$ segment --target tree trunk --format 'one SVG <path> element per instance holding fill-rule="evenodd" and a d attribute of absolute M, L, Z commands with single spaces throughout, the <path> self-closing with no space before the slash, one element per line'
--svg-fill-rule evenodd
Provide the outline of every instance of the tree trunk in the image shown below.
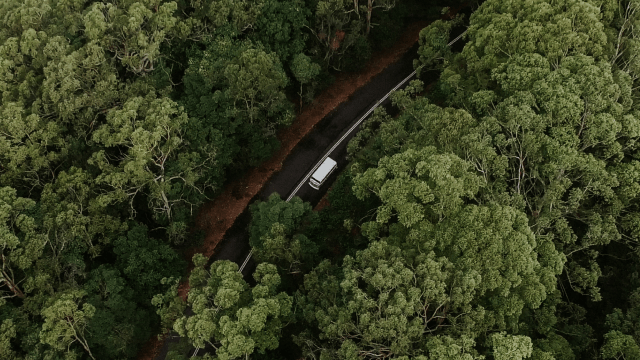
<path fill-rule="evenodd" d="M 9 288 L 14 294 L 16 296 L 22 299 L 26 298 L 25 297 L 24 293 L 21 291 L 13 279 L 13 276 L 9 276 L 9 274 L 5 271 L 4 267 L 5 263 L 5 256 L 6 255 L 2 254 L 3 267 L 2 272 L 3 279 Z"/>
<path fill-rule="evenodd" d="M 367 21 L 366 34 L 369 35 L 371 26 L 371 18 L 372 14 L 373 4 L 375 0 L 368 0 L 368 4 L 366 20 Z"/>
<path fill-rule="evenodd" d="M 18 286 L 12 281 L 5 277 L 5 282 L 9 288 L 14 294 L 16 296 L 22 299 L 26 298 L 25 297 L 24 293 L 20 290 Z M 5 276 L 4 272 L 3 271 L 3 276 Z"/>
<path fill-rule="evenodd" d="M 299 92 L 300 98 L 300 111 L 302 111 L 303 103 L 303 85 L 301 82 L 300 90 L 300 94 Z"/>

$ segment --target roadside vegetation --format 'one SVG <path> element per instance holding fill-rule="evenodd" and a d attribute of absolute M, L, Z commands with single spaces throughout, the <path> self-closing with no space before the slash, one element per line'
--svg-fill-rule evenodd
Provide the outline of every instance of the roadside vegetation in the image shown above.
<path fill-rule="evenodd" d="M 537 359 L 640 359 L 640 184 L 639 140 L 640 132 L 638 37 L 640 2 L 609 0 L 486 0 L 470 17 L 463 50 L 455 52 L 446 46 L 452 29 L 462 20 L 436 21 L 421 32 L 419 55 L 415 65 L 421 76 L 436 71 L 439 77 L 428 92 L 420 79 L 392 96 L 400 115 L 392 117 L 379 109 L 349 146 L 350 167 L 337 180 L 328 196 L 329 206 L 317 212 L 299 199 L 286 203 L 277 194 L 252 206 L 251 244 L 259 264 L 251 284 L 237 276 L 237 265 L 223 261 L 210 264 L 198 255 L 190 281 L 193 287 L 186 303 L 170 293 L 157 298 L 164 321 L 195 345 L 210 344 L 218 348 L 218 358 L 401 359 Z M 181 310 L 190 304 L 195 315 L 188 317 Z"/>
<path fill-rule="evenodd" d="M 408 21 L 439 17 L 442 6 L 458 6 L 460 1 L 447 2 L 408 0 L 202 0 L 183 1 L 141 0 L 88 1 L 77 0 L 0 0 L 0 359 L 134 359 L 142 343 L 165 327 L 191 331 L 191 319 L 174 322 L 184 310 L 184 303 L 174 297 L 176 281 L 187 274 L 183 251 L 198 242 L 199 235 L 191 230 L 198 207 L 218 194 L 229 177 L 238 175 L 269 157 L 279 146 L 275 133 L 293 122 L 296 110 L 310 102 L 338 71 L 358 71 L 377 48 L 391 45 Z M 281 275 L 280 257 L 291 258 L 288 272 L 309 272 L 321 258 L 321 246 L 312 258 L 300 253 L 312 249 L 319 239 L 296 237 L 299 247 L 274 256 L 269 250 L 309 220 L 297 218 L 278 230 L 268 225 L 274 241 L 263 244 L 261 226 L 255 241 L 265 262 L 258 267 L 251 284 L 233 274 L 233 264 L 217 264 L 213 273 L 203 257 L 194 258 L 192 297 L 203 296 L 201 306 L 192 309 L 209 320 L 230 325 L 215 333 L 221 358 L 275 350 L 283 329 L 297 324 L 296 282 Z M 209 299 L 218 281 L 228 285 L 226 303 Z M 252 345 L 226 341 L 249 333 L 253 333 Z M 268 311 L 261 326 L 244 313 Z M 212 342 L 213 334 L 199 338 L 195 344 Z M 217 315 L 211 318 L 211 309 L 218 307 Z"/>

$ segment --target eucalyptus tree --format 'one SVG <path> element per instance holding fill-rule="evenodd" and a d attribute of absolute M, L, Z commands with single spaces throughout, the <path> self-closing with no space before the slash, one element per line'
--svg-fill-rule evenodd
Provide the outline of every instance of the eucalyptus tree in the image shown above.
<path fill-rule="evenodd" d="M 302 201 L 299 197 L 294 197 L 288 202 L 281 199 L 277 193 L 273 193 L 266 202 L 259 201 L 251 205 L 252 221 L 249 229 L 250 233 L 250 243 L 255 259 L 260 262 L 267 262 L 278 266 L 287 274 L 301 273 L 304 268 L 310 268 L 318 256 L 318 246 L 304 235 L 303 224 L 317 221 L 316 216 L 312 211 L 311 205 Z"/>
<path fill-rule="evenodd" d="M 234 27 L 236 31 L 241 32 L 253 28 L 261 14 L 261 10 L 264 5 L 264 0 L 251 1 L 239 0 L 224 0 L 220 1 L 210 0 L 199 0 L 192 3 L 196 9 L 203 11 L 209 21 L 216 27 L 222 27 L 228 24 Z"/>
<path fill-rule="evenodd" d="M 95 181 L 89 173 L 81 169 L 72 167 L 66 171 L 60 172 L 55 182 L 47 184 L 43 190 L 40 203 L 42 214 L 42 224 L 48 235 L 48 256 L 52 261 L 49 266 L 59 278 L 69 265 L 79 270 L 78 261 L 86 253 L 94 258 L 100 255 L 103 248 L 111 242 L 112 237 L 116 236 L 126 229 L 126 224 L 122 223 L 120 219 L 107 209 L 107 204 L 96 199 L 98 190 Z M 75 274 L 81 276 L 84 274 Z"/>
<path fill-rule="evenodd" d="M 194 346 L 203 347 L 208 344 L 214 346 L 217 357 L 226 359 L 247 358 L 254 352 L 263 353 L 278 347 L 281 329 L 292 319 L 292 297 L 283 292 L 278 293 L 277 289 L 280 283 L 280 277 L 275 266 L 267 263 L 259 264 L 253 275 L 257 283 L 253 288 L 244 281 L 237 265 L 229 261 L 216 261 L 206 270 L 205 265 L 209 259 L 197 253 L 193 259 L 196 268 L 192 271 L 189 281 L 190 289 L 187 302 L 193 311 L 193 315 L 188 316 L 184 313 L 173 322 L 173 329 L 183 337 L 187 337 Z M 167 296 L 159 296 L 153 301 L 160 306 L 159 313 L 165 316 L 175 316 L 175 310 L 186 309 L 175 306 L 181 302 L 174 290 Z"/>
<path fill-rule="evenodd" d="M 57 164 L 64 156 L 61 152 L 51 150 L 66 148 L 63 132 L 63 127 L 55 122 L 49 122 L 43 119 L 37 114 L 29 114 L 22 103 L 7 102 L 3 107 L 0 119 L 0 164 L 2 171 L 0 178 L 3 184 L 10 184 L 17 187 L 42 188 L 50 177 Z"/>
<path fill-rule="evenodd" d="M 289 110 L 290 106 L 283 91 L 289 81 L 280 62 L 275 53 L 268 53 L 260 49 L 248 48 L 224 68 L 224 75 L 228 83 L 227 95 L 232 100 L 234 108 L 234 115 L 244 119 L 251 124 L 259 122 L 265 137 L 274 136 L 277 126 L 290 125 L 293 120 L 293 113 Z"/>
<path fill-rule="evenodd" d="M 127 100 L 120 109 L 109 112 L 105 123 L 93 133 L 92 139 L 106 148 L 93 154 L 89 163 L 98 167 L 102 172 L 95 180 L 100 184 L 105 184 L 108 190 L 101 196 L 102 202 L 126 202 L 130 204 L 130 211 L 135 214 L 134 200 L 138 194 L 145 194 L 150 208 L 159 218 L 172 219 L 178 205 L 187 208 L 190 212 L 207 197 L 207 192 L 216 185 L 210 182 L 204 175 L 212 165 L 215 157 L 215 149 L 210 146 L 193 151 L 184 142 L 184 137 L 182 128 L 187 121 L 187 116 L 176 103 L 167 98 L 156 98 L 153 93 L 146 97 L 137 97 Z M 115 151 L 107 150 L 114 147 Z"/>
<path fill-rule="evenodd" d="M 163 101 L 157 99 L 154 85 L 155 67 L 167 52 L 162 48 L 175 38 L 185 39 L 194 25 L 184 20 L 174 1 L 114 1 L 97 2 L 45 1 L 0 1 L 0 162 L 0 225 L 3 273 L 0 290 L 3 301 L 0 312 L 3 358 L 118 358 L 131 357 L 153 318 L 144 308 L 149 308 L 147 296 L 162 289 L 157 277 L 173 275 L 180 265 L 174 250 L 156 240 L 140 245 L 132 240 L 125 247 L 120 240 L 130 234 L 126 208 L 132 199 L 115 196 L 118 188 L 136 188 L 146 197 L 134 209 L 145 211 L 145 203 L 162 208 L 163 194 L 170 201 L 180 202 L 183 195 L 193 204 L 205 198 L 196 189 L 208 188 L 199 165 L 205 161 L 209 167 L 214 153 L 211 148 L 199 147 L 196 152 L 184 143 L 177 154 L 173 141 L 183 131 L 185 115 L 173 116 L 179 110 L 166 96 L 170 89 L 161 89 Z M 163 180 L 167 174 L 150 164 L 154 159 L 165 163 L 171 176 L 180 176 L 182 184 L 153 188 L 143 181 Z M 135 268 L 135 261 L 165 259 L 178 267 L 162 269 L 154 278 L 154 268 Z M 109 295 L 103 293 L 98 278 L 112 275 L 115 284 L 109 283 Z M 164 126 L 169 127 L 170 146 L 161 147 Z M 113 121 L 129 119 L 129 127 L 113 129 Z M 111 261 L 120 268 L 102 272 L 96 270 Z M 97 340 L 98 327 L 111 331 L 110 335 Z M 146 123 L 131 115 L 131 111 L 144 112 Z M 139 295 L 131 292 L 131 285 L 144 284 Z M 174 206 L 166 215 L 179 221 L 185 218 L 174 216 Z M 155 250 L 142 257 L 140 248 Z M 161 151 L 168 151 L 170 159 L 162 159 Z M 128 146 L 136 147 L 136 151 L 127 152 Z M 91 159 L 106 160 L 92 163 Z"/>
<path fill-rule="evenodd" d="M 15 189 L 3 186 L 0 190 L 0 258 L 1 262 L 0 277 L 0 306 L 4 306 L 8 299 L 15 298 L 25 299 L 30 292 L 43 289 L 38 289 L 46 280 L 48 273 L 39 271 L 37 263 L 42 256 L 48 240 L 46 235 L 38 226 L 35 220 L 30 214 L 36 205 L 34 200 L 18 197 Z"/>
<path fill-rule="evenodd" d="M 346 256 L 340 268 L 324 262 L 306 276 L 301 298 L 305 319 L 318 328 L 320 334 L 316 339 L 310 331 L 297 339 L 309 352 L 316 352 L 330 358 L 423 356 L 438 357 L 441 351 L 449 352 L 457 342 L 466 343 L 460 352 L 471 359 L 493 351 L 495 358 L 525 358 L 532 354 L 532 339 L 517 334 L 522 313 L 539 307 L 556 285 L 556 277 L 563 270 L 564 256 L 557 252 L 549 240 L 538 239 L 529 227 L 527 216 L 515 208 L 490 202 L 482 205 L 469 204 L 481 190 L 482 179 L 472 171 L 472 164 L 451 154 L 439 154 L 434 146 L 410 149 L 381 159 L 378 166 L 355 175 L 353 191 L 360 199 L 375 195 L 381 202 L 374 220 L 361 224 L 361 231 L 372 241 L 365 250 L 357 252 L 356 257 Z M 435 343 L 448 339 L 440 346 Z"/>
<path fill-rule="evenodd" d="M 95 307 L 83 301 L 83 297 L 87 294 L 80 291 L 69 291 L 61 294 L 57 297 L 52 298 L 50 304 L 41 311 L 44 318 L 44 322 L 40 336 L 40 341 L 51 346 L 56 349 L 62 351 L 73 352 L 72 344 L 77 342 L 91 358 L 95 360 L 87 339 L 87 325 L 90 320 L 95 314 Z"/>
<path fill-rule="evenodd" d="M 269 232 L 274 224 L 279 223 L 287 233 L 291 233 L 297 230 L 303 222 L 313 215 L 311 205 L 298 197 L 294 197 L 289 201 L 283 200 L 278 193 L 272 193 L 269 197 L 267 201 L 257 201 L 250 206 L 252 217 L 252 221 L 249 229 L 250 237 L 250 244 L 254 247 L 260 248 L 260 237 Z"/>
<path fill-rule="evenodd" d="M 267 50 L 275 52 L 280 60 L 284 64 L 289 63 L 295 55 L 301 53 L 306 49 L 306 45 L 309 35 L 305 29 L 309 24 L 309 19 L 312 13 L 308 6 L 301 0 L 267 0 L 261 8 L 261 13 L 256 22 L 255 31 L 251 36 L 257 41 L 264 45 Z"/>
<path fill-rule="evenodd" d="M 399 92 L 393 99 L 403 112 L 395 119 L 382 115 L 374 118 L 379 132 L 363 145 L 364 134 L 351 149 L 356 171 L 366 186 L 353 188 L 357 195 L 372 191 L 384 201 L 376 217 L 404 224 L 435 218 L 441 223 L 450 221 L 450 215 L 436 212 L 431 202 L 428 211 L 414 211 L 423 194 L 408 191 L 419 186 L 412 180 L 394 174 L 394 186 L 387 189 L 382 185 L 389 174 L 403 173 L 386 163 L 395 156 L 407 168 L 407 152 L 434 146 L 439 156 L 454 156 L 464 161 L 477 179 L 477 192 L 465 201 L 481 207 L 500 204 L 526 215 L 529 228 L 534 233 L 540 263 L 553 269 L 545 275 L 547 297 L 538 309 L 523 311 L 523 316 L 534 324 L 506 330 L 507 334 L 532 336 L 534 358 L 569 358 L 599 352 L 599 356 L 616 357 L 636 353 L 629 334 L 614 326 L 599 350 L 594 338 L 601 327 L 586 309 L 574 302 L 563 301 L 562 293 L 585 294 L 577 303 L 606 299 L 607 303 L 620 303 L 616 296 L 600 293 L 602 272 L 611 277 L 611 270 L 603 267 L 603 255 L 616 256 L 611 250 L 624 245 L 632 255 L 638 249 L 638 165 L 636 157 L 638 136 L 637 77 L 634 62 L 636 3 L 632 1 L 515 1 L 487 1 L 472 15 L 463 51 L 455 55 L 443 46 L 451 24 L 437 23 L 422 31 L 420 57 L 415 66 L 436 66 L 442 70 L 436 88 L 437 96 L 421 97 L 415 89 Z M 362 233 L 390 236 L 397 225 L 386 226 L 378 222 L 362 223 Z M 555 276 L 558 281 L 559 291 L 551 281 Z M 458 182 L 449 180 L 453 189 Z"/>
<path fill-rule="evenodd" d="M 608 37 L 617 4 L 607 2 L 571 1 L 567 3 L 541 1 L 486 2 L 472 16 L 467 35 L 468 42 L 461 53 L 448 55 L 440 81 L 446 104 L 463 109 L 463 116 L 441 123 L 424 111 L 425 105 L 413 106 L 409 113 L 423 128 L 430 144 L 434 143 L 472 162 L 493 188 L 482 196 L 488 199 L 509 198 L 531 217 L 532 227 L 538 236 L 550 237 L 569 259 L 566 269 L 568 285 L 575 291 L 589 294 L 594 299 L 600 299 L 597 283 L 601 270 L 597 262 L 598 248 L 613 241 L 623 241 L 629 235 L 622 219 L 630 217 L 629 211 L 635 209 L 635 192 L 628 192 L 636 163 L 632 156 L 636 149 L 638 118 L 634 103 L 633 74 L 612 65 Z M 426 105 L 432 112 L 441 113 L 435 105 Z M 432 51 L 423 46 L 423 56 L 428 57 Z"/>
<path fill-rule="evenodd" d="M 313 62 L 310 57 L 302 53 L 300 53 L 293 58 L 291 65 L 291 70 L 295 78 L 300 84 L 300 89 L 299 93 L 300 99 L 300 106 L 302 109 L 303 99 L 303 86 L 311 83 L 319 74 L 321 69 L 320 65 Z"/>
<path fill-rule="evenodd" d="M 110 265 L 101 265 L 89 272 L 87 279 L 82 289 L 87 292 L 86 302 L 95 308 L 95 312 L 87 324 L 88 334 L 87 339 L 95 358 L 133 358 L 139 350 L 139 346 L 154 333 L 152 325 L 154 321 L 150 313 L 154 310 L 148 308 L 144 302 L 148 301 L 148 297 L 141 295 L 139 291 L 144 292 L 144 288 L 140 289 L 130 286 L 121 272 Z M 140 275 L 144 277 L 144 270 Z"/>
<path fill-rule="evenodd" d="M 605 359 L 632 359 L 640 357 L 640 348 L 632 336 L 624 334 L 618 331 L 612 331 L 605 334 L 604 338 L 605 342 L 601 350 L 602 356 Z"/>
<path fill-rule="evenodd" d="M 207 41 L 205 50 L 196 52 L 190 61 L 184 77 L 186 91 L 182 102 L 190 118 L 189 123 L 185 125 L 189 142 L 195 146 L 214 146 L 217 151 L 218 174 L 210 177 L 223 178 L 224 171 L 233 164 L 237 167 L 254 164 L 268 156 L 276 147 L 275 131 L 282 126 L 289 125 L 293 119 L 292 104 L 287 101 L 284 89 L 289 82 L 281 62 L 275 53 L 265 51 L 263 46 L 250 40 L 240 40 L 228 35 L 221 35 L 211 41 Z"/>
<path fill-rule="evenodd" d="M 375 24 L 371 21 L 375 13 L 392 10 L 396 5 L 398 0 L 341 0 L 319 0 L 315 12 L 315 24 L 310 28 L 320 46 L 316 51 L 318 57 L 322 58 L 327 65 L 339 70 L 347 56 L 358 56 L 357 51 L 362 49 L 362 44 L 367 42 L 366 38 Z M 355 48 L 357 52 L 348 52 Z"/>
<path fill-rule="evenodd" d="M 137 74 L 151 72 L 160 56 L 160 45 L 175 34 L 176 29 L 179 19 L 176 15 L 177 3 L 173 1 L 167 2 L 156 0 L 142 2 L 129 0 L 130 1 L 106 2 L 98 2 L 91 5 L 84 16 L 85 33 L 89 41 L 110 52 L 130 71 Z"/>
<path fill-rule="evenodd" d="M 312 28 L 314 35 L 322 47 L 319 54 L 325 63 L 330 63 L 333 57 L 343 54 L 345 50 L 352 46 L 355 40 L 360 34 L 362 26 L 361 22 L 351 20 L 355 12 L 351 7 L 350 1 L 346 0 L 328 0 L 324 1 L 319 1 L 315 10 L 316 25 Z M 353 31 L 349 32 L 350 28 Z"/>
<path fill-rule="evenodd" d="M 450 32 L 455 26 L 459 26 L 463 18 L 459 16 L 452 21 L 437 20 L 433 22 L 427 27 L 421 30 L 419 37 L 419 42 L 420 46 L 418 50 L 419 59 L 414 60 L 418 66 L 415 67 L 419 77 L 425 66 L 428 69 L 436 68 L 437 69 L 446 66 L 446 61 L 451 57 L 452 51 L 449 45 Z"/>

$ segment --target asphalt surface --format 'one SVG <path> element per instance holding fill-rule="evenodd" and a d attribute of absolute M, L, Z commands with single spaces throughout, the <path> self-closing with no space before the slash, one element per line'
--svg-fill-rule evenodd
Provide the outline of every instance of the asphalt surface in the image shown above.
<path fill-rule="evenodd" d="M 287 198 L 300 182 L 316 165 L 333 145 L 372 107 L 385 95 L 413 71 L 412 61 L 416 56 L 417 46 L 414 46 L 397 62 L 389 66 L 367 84 L 355 92 L 348 101 L 341 104 L 318 123 L 311 133 L 300 141 L 283 163 L 282 170 L 272 176 L 263 189 L 252 201 L 261 200 L 266 201 L 271 194 L 277 192 L 283 199 Z M 250 215 L 247 208 L 236 221 L 216 250 L 212 260 L 231 260 L 241 265 L 250 251 L 246 229 L 250 221 Z M 317 191 L 311 187 L 307 181 L 294 195 L 315 206 L 320 200 L 347 164 L 346 155 L 346 148 L 349 141 L 360 129 L 356 128 L 328 155 L 337 162 L 338 167 Z M 253 270 L 253 264 L 250 260 L 243 272 L 243 276 L 250 275 Z M 389 105 L 391 100 L 387 99 L 382 105 Z"/>
<path fill-rule="evenodd" d="M 276 192 L 285 200 L 304 178 L 343 135 L 382 98 L 413 71 L 413 59 L 417 57 L 417 43 L 398 61 L 390 65 L 367 84 L 356 91 L 349 99 L 338 106 L 318 123 L 311 133 L 301 140 L 284 162 L 281 171 L 273 175 L 261 192 L 252 199 L 251 203 L 257 200 L 267 200 L 272 193 Z M 230 260 L 242 266 L 250 251 L 248 229 L 251 217 L 248 207 L 236 220 L 216 249 L 210 261 L 223 260 Z M 358 127 L 343 139 L 328 156 L 337 162 L 338 167 L 318 190 L 311 188 L 307 180 L 294 195 L 315 206 L 348 163 L 346 159 L 346 148 L 349 141 L 358 131 Z M 180 340 L 174 333 L 164 344 L 162 349 L 155 360 L 165 360 L 170 343 Z M 250 259 L 242 272 L 245 278 L 250 277 L 256 264 Z M 388 98 L 380 105 L 387 107 L 391 106 Z M 201 355 L 210 349 L 204 348 L 197 353 Z M 193 355 L 193 348 L 188 355 Z"/>

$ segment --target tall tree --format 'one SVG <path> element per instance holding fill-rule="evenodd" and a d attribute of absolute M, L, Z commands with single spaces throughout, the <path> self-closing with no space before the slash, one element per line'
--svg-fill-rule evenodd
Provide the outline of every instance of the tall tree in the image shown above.
<path fill-rule="evenodd" d="M 47 243 L 47 236 L 38 227 L 34 218 L 28 215 L 34 208 L 36 204 L 32 199 L 18 197 L 15 189 L 3 186 L 0 190 L 0 255 L 1 259 L 0 280 L 1 287 L 0 294 L 0 306 L 4 304 L 8 299 L 16 297 L 25 299 L 27 291 L 24 286 L 32 290 L 39 285 L 46 279 L 46 275 L 35 270 L 36 263 L 40 258 Z"/>
<path fill-rule="evenodd" d="M 148 315 L 148 310 L 136 304 L 135 298 L 142 298 L 148 301 L 146 297 L 136 294 L 138 289 L 128 286 L 124 278 L 118 270 L 106 265 L 101 265 L 89 273 L 87 281 L 83 287 L 87 294 L 87 303 L 95 307 L 95 312 L 87 324 L 87 340 L 96 358 L 103 358 L 134 357 L 138 351 L 137 347 L 151 335 L 152 317 Z"/>
<path fill-rule="evenodd" d="M 300 53 L 293 58 L 291 65 L 291 69 L 296 79 L 300 84 L 300 89 L 299 93 L 300 99 L 300 106 L 302 109 L 303 95 L 303 86 L 312 82 L 319 74 L 321 69 L 319 65 L 312 62 L 312 61 L 309 57 L 302 53 Z"/>
<path fill-rule="evenodd" d="M 459 341 L 482 338 L 495 331 L 517 332 L 522 311 L 538 308 L 555 286 L 556 276 L 563 270 L 564 258 L 546 240 L 538 241 L 529 227 L 525 214 L 512 207 L 490 203 L 479 206 L 466 203 L 480 190 L 481 178 L 471 172 L 471 164 L 450 154 L 438 154 L 432 146 L 419 150 L 410 149 L 390 157 L 382 158 L 377 168 L 372 168 L 354 178 L 354 193 L 361 198 L 374 195 L 382 201 L 375 220 L 362 224 L 362 232 L 374 242 L 354 257 L 346 256 L 340 268 L 334 268 L 326 261 L 304 278 L 305 318 L 320 329 L 319 339 L 301 337 L 299 342 L 310 344 L 307 350 L 338 358 L 357 356 L 368 358 L 426 355 L 440 350 L 429 348 L 422 339 L 434 336 L 447 336 Z M 495 333 L 493 337 L 496 357 L 529 356 L 531 352 L 531 340 L 526 337 L 510 337 Z M 486 353 L 490 350 L 478 345 L 469 355 Z"/>
<path fill-rule="evenodd" d="M 531 216 L 532 226 L 539 235 L 553 237 L 555 245 L 568 256 L 566 271 L 568 284 L 573 290 L 599 298 L 597 283 L 601 270 L 596 260 L 598 247 L 623 239 L 617 220 L 622 214 L 619 192 L 620 181 L 631 174 L 626 160 L 635 150 L 637 116 L 633 104 L 630 73 L 612 69 L 608 53 L 606 22 L 602 22 L 599 8 L 589 1 L 573 1 L 569 4 L 540 1 L 526 3 L 518 1 L 496 3 L 487 2 L 473 14 L 467 36 L 469 40 L 461 54 L 449 55 L 439 83 L 448 104 L 468 110 L 464 117 L 438 124 L 429 114 L 413 113 L 431 140 L 476 164 L 477 169 L 494 188 L 485 195 L 494 199 L 508 189 L 509 197 Z M 607 1 L 603 8 L 606 13 L 611 5 Z"/>
<path fill-rule="evenodd" d="M 249 230 L 250 234 L 250 243 L 253 247 L 260 248 L 260 237 L 269 232 L 274 224 L 278 223 L 282 225 L 288 234 L 296 230 L 304 220 L 312 216 L 312 208 L 310 204 L 302 201 L 299 197 L 294 197 L 288 202 L 284 200 L 276 193 L 272 193 L 269 197 L 267 201 L 257 201 L 250 206 L 252 217 L 251 225 Z"/>
<path fill-rule="evenodd" d="M 258 261 L 271 263 L 276 265 L 286 272 L 291 273 L 300 273 L 303 268 L 307 268 L 316 260 L 318 253 L 318 246 L 301 233 L 303 223 L 311 223 L 318 220 L 309 203 L 305 203 L 298 197 L 294 197 L 288 202 L 281 199 L 277 193 L 273 193 L 266 202 L 258 201 L 251 205 L 252 221 L 250 227 L 250 244 L 255 257 Z"/>
<path fill-rule="evenodd" d="M 185 73 L 184 80 L 186 89 L 185 96 L 182 100 L 190 117 L 186 134 L 190 143 L 206 146 L 213 144 L 218 152 L 219 171 L 211 177 L 221 177 L 220 173 L 233 165 L 237 167 L 256 164 L 270 154 L 276 147 L 275 130 L 281 126 L 288 124 L 293 120 L 293 110 L 291 104 L 287 102 L 284 88 L 289 82 L 278 58 L 274 53 L 265 51 L 260 45 L 248 40 L 241 41 L 228 36 L 222 35 L 206 43 L 206 50 L 194 53 L 192 63 Z"/>
<path fill-rule="evenodd" d="M 40 334 L 41 342 L 49 345 L 58 350 L 70 352 L 72 344 L 77 342 L 91 358 L 95 360 L 88 343 L 87 338 L 87 325 L 89 321 L 95 314 L 95 307 L 92 305 L 83 301 L 86 294 L 81 291 L 71 291 L 60 294 L 56 299 L 52 299 L 52 303 L 41 311 L 44 318 L 44 323 Z"/>
<path fill-rule="evenodd" d="M 302 0 L 289 1 L 275 0 L 267 0 L 261 9 L 261 13 L 256 22 L 255 31 L 252 35 L 254 38 L 265 46 L 267 50 L 275 52 L 282 63 L 288 63 L 295 55 L 304 51 L 308 35 L 304 28 L 308 25 L 308 19 L 311 15 L 311 12 Z"/>
<path fill-rule="evenodd" d="M 84 16 L 85 32 L 89 41 L 93 42 L 112 53 L 128 70 L 137 74 L 151 72 L 160 56 L 160 45 L 174 34 L 174 29 L 179 19 L 174 15 L 177 9 L 177 5 L 175 1 L 165 2 L 158 0 L 154 0 L 142 2 L 129 0 L 120 2 L 112 3 L 99 2 L 92 5 Z"/>
<path fill-rule="evenodd" d="M 366 60 L 370 54 L 363 56 L 357 53 L 366 50 L 368 46 L 366 38 L 375 24 L 372 21 L 374 13 L 391 10 L 396 6 L 397 0 L 347 0 L 322 0 L 317 2 L 315 13 L 316 24 L 311 30 L 320 44 L 320 49 L 316 50 L 318 56 L 322 58 L 327 65 L 339 70 L 348 56 L 354 56 L 360 58 L 357 60 Z M 347 52 L 351 49 L 356 51 Z"/>
<path fill-rule="evenodd" d="M 176 320 L 173 327 L 181 336 L 188 337 L 194 346 L 204 347 L 207 343 L 215 347 L 217 357 L 229 359 L 244 358 L 255 352 L 262 353 L 266 350 L 278 348 L 281 328 L 289 321 L 292 314 L 292 298 L 284 293 L 277 293 L 277 288 L 280 283 L 280 277 L 275 266 L 265 263 L 259 264 L 253 276 L 257 284 L 252 288 L 243 280 L 236 264 L 229 261 L 215 261 L 208 270 L 204 268 L 209 259 L 197 253 L 193 259 L 195 267 L 189 279 L 191 288 L 188 297 L 188 302 L 194 312 L 193 316 L 182 316 Z"/>
<path fill-rule="evenodd" d="M 266 136 L 272 136 L 278 125 L 289 125 L 293 120 L 293 114 L 288 107 L 283 89 L 288 84 L 288 79 L 277 56 L 273 53 L 267 53 L 262 50 L 250 48 L 240 54 L 238 58 L 224 68 L 224 73 L 229 85 L 228 93 L 234 104 L 235 110 L 238 115 L 245 117 L 251 124 L 260 120 Z"/>
<path fill-rule="evenodd" d="M 215 149 L 208 147 L 190 151 L 184 144 L 182 127 L 188 119 L 182 108 L 168 98 L 156 98 L 152 92 L 145 98 L 139 97 L 128 99 L 121 109 L 109 112 L 106 123 L 96 130 L 93 135 L 93 140 L 107 148 L 114 148 L 114 152 L 103 150 L 94 153 L 90 163 L 100 168 L 103 173 L 97 177 L 97 182 L 112 188 L 102 196 L 107 202 L 129 202 L 131 213 L 135 214 L 134 200 L 138 194 L 146 194 L 150 208 L 161 219 L 172 219 L 178 205 L 186 207 L 190 212 L 205 199 L 209 190 L 217 185 L 209 182 L 203 175 L 212 165 L 215 157 Z"/>

